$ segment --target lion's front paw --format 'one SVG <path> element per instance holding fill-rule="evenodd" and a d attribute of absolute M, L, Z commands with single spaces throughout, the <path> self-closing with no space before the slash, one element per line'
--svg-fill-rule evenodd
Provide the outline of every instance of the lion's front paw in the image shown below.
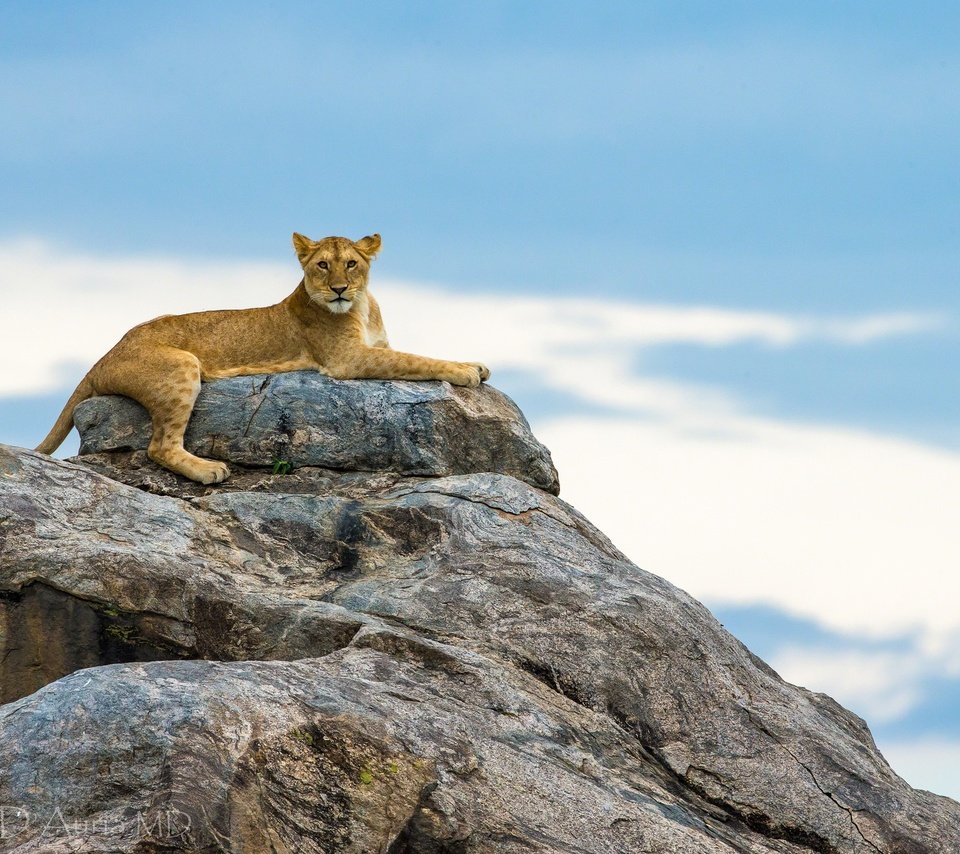
<path fill-rule="evenodd" d="M 478 371 L 480 380 L 482 382 L 488 380 L 491 374 L 490 370 L 483 363 L 475 362 L 469 362 L 465 364 L 472 366 Z"/>
<path fill-rule="evenodd" d="M 479 385 L 481 381 L 481 373 L 477 366 L 466 363 L 455 363 L 446 375 L 441 377 L 454 385 L 468 387 L 475 387 Z"/>

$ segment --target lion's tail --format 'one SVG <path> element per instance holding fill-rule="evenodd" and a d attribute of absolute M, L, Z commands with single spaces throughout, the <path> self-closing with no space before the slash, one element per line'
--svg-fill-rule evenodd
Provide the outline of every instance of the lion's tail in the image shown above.
<path fill-rule="evenodd" d="M 36 447 L 35 451 L 46 454 L 52 454 L 62 443 L 70 432 L 74 425 L 73 418 L 74 409 L 81 402 L 95 395 L 95 390 L 88 374 L 80 383 L 69 398 L 56 422 L 44 440 Z"/>

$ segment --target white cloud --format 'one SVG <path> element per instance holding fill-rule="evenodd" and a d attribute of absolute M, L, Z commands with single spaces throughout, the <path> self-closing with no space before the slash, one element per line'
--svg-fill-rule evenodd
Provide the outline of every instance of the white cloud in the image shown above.
<path fill-rule="evenodd" d="M 33 239 L 0 244 L 0 288 L 6 332 L 0 339 L 0 362 L 4 367 L 0 381 L 0 395 L 43 393 L 63 386 L 67 367 L 78 363 L 88 368 L 134 324 L 159 315 L 216 308 L 239 308 L 279 301 L 289 292 L 296 269 L 295 261 L 288 271 L 278 265 L 243 263 L 179 262 L 166 259 L 136 258 L 99 258 L 61 250 Z"/>
<path fill-rule="evenodd" d="M 714 604 L 769 604 L 837 631 L 881 637 L 919 632 L 931 653 L 957 647 L 960 547 L 957 494 L 960 487 L 960 454 L 860 431 L 749 418 L 737 412 L 681 412 L 656 419 L 568 417 L 539 426 L 538 434 L 553 451 L 564 494 L 641 565 Z"/>
<path fill-rule="evenodd" d="M 880 742 L 878 746 L 890 764 L 900 776 L 913 786 L 960 800 L 960 741 L 946 738 L 922 738 L 915 739 Z"/>
<path fill-rule="evenodd" d="M 787 681 L 831 696 L 874 724 L 898 720 L 917 706 L 923 696 L 922 680 L 937 669 L 936 663 L 926 661 L 914 652 L 900 652 L 849 650 L 838 651 L 832 648 L 789 646 L 779 650 L 768 663 Z"/>
<path fill-rule="evenodd" d="M 719 346 L 748 341 L 783 347 L 810 339 L 850 344 L 933 329 L 943 322 L 937 315 L 908 313 L 886 314 L 841 320 L 792 317 L 770 313 L 578 300 L 457 294 L 420 284 L 389 282 L 374 288 L 384 307 L 395 346 L 484 360 L 502 368 L 534 371 L 548 383 L 573 390 L 589 400 L 622 408 L 641 407 L 695 409 L 704 392 L 671 383 L 645 381 L 631 376 L 623 352 L 672 342 Z M 290 264 L 182 261 L 145 257 L 98 257 L 60 250 L 35 239 L 0 243 L 0 279 L 5 317 L 14 319 L 0 343 L 0 362 L 7 368 L 0 377 L 0 396 L 48 391 L 62 386 L 64 364 L 93 364 L 130 326 L 160 314 L 269 304 L 285 297 L 297 283 L 299 271 L 291 252 Z"/>
<path fill-rule="evenodd" d="M 928 313 L 892 313 L 862 316 L 846 319 L 801 317 L 765 312 L 721 309 L 707 306 L 681 307 L 590 299 L 546 297 L 495 297 L 489 294 L 465 295 L 418 284 L 396 282 L 378 286 L 376 292 L 383 295 L 380 302 L 390 302 L 391 313 L 411 322 L 436 324 L 438 335 L 454 344 L 464 342 L 464 337 L 490 344 L 490 330 L 472 321 L 477 317 L 496 318 L 498 357 L 517 363 L 533 349 L 540 360 L 548 347 L 568 349 L 589 344 L 593 350 L 625 346 L 634 348 L 667 344 L 697 344 L 707 346 L 721 346 L 754 341 L 771 346 L 788 346 L 816 340 L 845 344 L 863 344 L 882 338 L 935 330 L 945 325 L 944 316 Z M 466 326 L 455 321 L 458 317 L 468 322 Z"/>
<path fill-rule="evenodd" d="M 840 342 L 852 344 L 865 344 L 882 338 L 900 335 L 921 333 L 945 326 L 945 319 L 936 315 L 912 314 L 889 314 L 869 317 L 839 323 L 828 321 L 822 324 L 818 324 L 822 332 Z"/>

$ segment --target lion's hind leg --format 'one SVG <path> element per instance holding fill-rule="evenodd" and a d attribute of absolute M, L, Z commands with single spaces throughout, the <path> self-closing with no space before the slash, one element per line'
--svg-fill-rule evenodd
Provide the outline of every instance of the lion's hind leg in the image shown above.
<path fill-rule="evenodd" d="M 226 463 L 201 458 L 188 452 L 183 445 L 184 434 L 201 387 L 201 371 L 199 359 L 190 352 L 171 347 L 158 347 L 140 359 L 135 367 L 121 364 L 112 369 L 106 365 L 104 373 L 123 374 L 112 378 L 106 375 L 97 383 L 134 398 L 147 409 L 152 419 L 153 433 L 148 449 L 148 456 L 157 463 L 192 480 L 207 484 L 221 482 L 230 474 Z"/>
<path fill-rule="evenodd" d="M 201 372 L 199 359 L 189 352 L 170 348 L 165 350 L 157 361 L 151 360 L 151 377 L 147 380 L 144 397 L 150 399 L 142 401 L 150 413 L 153 425 L 153 433 L 147 454 L 157 463 L 192 480 L 207 484 L 221 482 L 230 474 L 226 463 L 201 458 L 186 451 L 183 444 L 184 434 L 201 387 Z"/>

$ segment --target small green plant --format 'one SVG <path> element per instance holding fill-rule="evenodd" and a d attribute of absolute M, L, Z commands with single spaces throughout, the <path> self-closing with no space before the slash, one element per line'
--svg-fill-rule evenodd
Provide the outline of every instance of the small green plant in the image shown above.
<path fill-rule="evenodd" d="M 272 471 L 274 475 L 288 475 L 292 469 L 292 464 L 288 461 L 275 456 L 272 461 Z"/>
<path fill-rule="evenodd" d="M 313 737 L 309 732 L 298 729 L 294 729 L 291 734 L 294 739 L 308 746 L 313 746 Z"/>
<path fill-rule="evenodd" d="M 368 785 L 372 783 L 374 779 L 374 776 L 367 766 L 360 770 L 359 775 L 359 782 L 363 785 Z"/>
<path fill-rule="evenodd" d="M 132 626 L 126 626 L 114 624 L 106 627 L 105 634 L 122 642 L 127 643 L 131 643 L 135 638 L 135 628 Z"/>

